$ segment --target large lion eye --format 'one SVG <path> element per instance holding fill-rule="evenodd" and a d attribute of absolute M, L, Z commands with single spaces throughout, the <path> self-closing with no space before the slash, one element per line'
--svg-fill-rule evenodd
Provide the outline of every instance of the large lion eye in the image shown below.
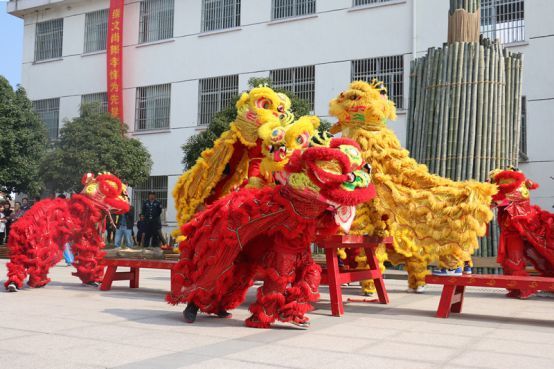
<path fill-rule="evenodd" d="M 272 105 L 271 101 L 265 98 L 261 98 L 257 100 L 256 104 L 258 108 L 262 108 L 267 110 L 271 109 Z"/>
<path fill-rule="evenodd" d="M 279 105 L 277 108 L 277 111 L 281 113 L 283 113 L 285 109 L 283 105 Z"/>
<path fill-rule="evenodd" d="M 358 96 L 357 98 L 357 95 L 351 95 L 350 98 L 352 100 L 357 100 Z"/>

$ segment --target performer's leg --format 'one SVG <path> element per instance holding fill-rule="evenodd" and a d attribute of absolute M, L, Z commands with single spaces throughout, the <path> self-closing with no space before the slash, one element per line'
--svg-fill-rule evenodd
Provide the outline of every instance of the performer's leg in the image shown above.
<path fill-rule="evenodd" d="M 285 291 L 288 284 L 294 280 L 295 255 L 280 253 L 269 253 L 264 260 L 265 276 L 263 285 L 257 289 L 257 301 L 248 308 L 253 313 L 251 317 L 246 320 L 246 325 L 250 327 L 261 328 L 269 328 L 271 323 L 278 319 L 280 310 L 285 303 Z"/>
<path fill-rule="evenodd" d="M 222 318 L 230 318 L 232 315 L 226 311 L 235 308 L 241 304 L 244 300 L 249 287 L 253 284 L 256 271 L 256 267 L 247 263 L 237 263 L 233 268 L 234 270 L 232 274 L 233 278 L 232 283 L 222 297 L 220 304 L 220 309 L 217 315 Z"/>
<path fill-rule="evenodd" d="M 23 254 L 23 250 L 17 249 L 17 255 L 14 251 L 14 249 L 10 248 L 10 261 L 7 265 L 7 269 L 8 271 L 7 276 L 8 278 L 4 285 L 10 292 L 15 292 L 19 289 L 23 287 L 23 284 L 27 276 L 27 267 L 26 265 L 27 255 Z"/>
<path fill-rule="evenodd" d="M 95 237 L 94 235 L 90 235 L 91 240 L 90 241 L 83 237 L 72 244 L 72 251 L 75 256 L 74 266 L 78 270 L 72 274 L 78 277 L 84 284 L 95 285 L 102 280 L 103 272 L 103 267 L 99 265 L 99 260 L 104 256 L 100 246 L 102 245 L 100 237 Z"/>
<path fill-rule="evenodd" d="M 502 235 L 505 248 L 505 256 L 503 259 L 501 264 L 506 275 L 523 276 L 529 275 L 525 269 L 526 265 L 524 257 L 524 241 L 521 237 L 518 232 L 506 230 Z M 509 290 L 508 297 L 527 298 L 537 291 L 531 289 L 513 290 Z"/>
<path fill-rule="evenodd" d="M 425 277 L 428 273 L 427 267 L 428 263 L 424 258 L 416 256 L 411 257 L 406 259 L 405 269 L 408 273 L 408 282 L 409 288 L 414 290 L 417 292 L 422 292 L 422 290 L 425 285 Z"/>
<path fill-rule="evenodd" d="M 285 296 L 286 296 L 285 305 L 280 308 L 279 316 L 279 320 L 285 322 L 291 322 L 302 325 L 307 325 L 310 319 L 304 315 L 313 309 L 311 303 L 319 300 L 320 295 L 318 289 L 321 278 L 321 267 L 312 261 L 311 255 L 308 252 L 303 258 L 302 263 L 296 271 L 296 278 L 292 286 L 286 289 Z"/>

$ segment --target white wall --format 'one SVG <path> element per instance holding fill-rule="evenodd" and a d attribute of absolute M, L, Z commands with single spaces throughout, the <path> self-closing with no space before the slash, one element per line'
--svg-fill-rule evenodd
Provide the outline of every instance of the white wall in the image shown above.
<path fill-rule="evenodd" d="M 182 171 L 180 147 L 189 136 L 197 132 L 198 100 L 198 79 L 239 73 L 239 90 L 246 89 L 249 77 L 267 77 L 271 69 L 315 64 L 316 80 L 315 113 L 328 120 L 328 101 L 346 87 L 350 80 L 350 60 L 393 55 L 404 55 L 405 74 L 404 93 L 406 100 L 408 92 L 409 62 L 412 57 L 412 2 L 393 0 L 389 5 L 351 9 L 352 0 L 317 0 L 317 14 L 295 20 L 271 21 L 271 0 L 242 0 L 241 26 L 236 29 L 206 34 L 201 33 L 201 0 L 175 0 L 174 39 L 138 46 L 139 1 L 127 0 L 125 8 L 124 43 L 124 115 L 132 132 L 134 125 L 136 87 L 167 83 L 171 83 L 171 121 L 169 130 L 158 133 L 134 133 L 151 151 L 154 162 L 152 175 L 169 175 L 170 192 L 176 178 Z M 50 10 L 42 10 L 25 16 L 25 26 L 22 83 L 33 100 L 61 96 L 60 116 L 65 119 L 77 115 L 81 94 L 105 91 L 105 52 L 83 56 L 84 13 L 108 7 L 109 0 L 74 1 L 69 8 L 52 6 Z M 511 50 L 525 52 L 524 92 L 528 102 L 529 163 L 520 165 L 529 175 L 543 185 L 536 193 L 535 199 L 541 206 L 550 207 L 554 202 L 554 182 L 548 178 L 554 174 L 554 152 L 552 148 L 554 105 L 554 73 L 550 73 L 554 60 L 554 25 L 547 16 L 554 13 L 554 2 L 546 0 L 529 0 L 525 3 L 527 43 Z M 430 46 L 441 46 L 446 39 L 448 2 L 443 0 L 418 0 L 416 10 L 417 22 L 416 53 L 422 56 Z M 33 64 L 35 22 L 64 16 L 63 60 Z M 398 121 L 389 123 L 404 144 L 406 135 L 406 114 L 400 111 Z M 168 219 L 174 218 L 173 204 L 170 199 Z"/>

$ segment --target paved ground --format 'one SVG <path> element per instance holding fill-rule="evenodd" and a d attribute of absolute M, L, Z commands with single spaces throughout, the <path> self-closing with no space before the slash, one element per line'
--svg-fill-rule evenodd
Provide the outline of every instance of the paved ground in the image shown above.
<path fill-rule="evenodd" d="M 306 331 L 283 325 L 270 330 L 246 329 L 241 322 L 248 316 L 246 306 L 254 298 L 254 290 L 250 291 L 247 303 L 235 311 L 233 320 L 222 320 L 201 316 L 193 326 L 182 322 L 182 306 L 174 307 L 163 303 L 164 291 L 168 285 L 168 271 L 141 270 L 141 290 L 124 288 L 125 282 L 115 282 L 113 291 L 103 292 L 83 287 L 70 275 L 71 269 L 60 265 L 52 270 L 53 282 L 45 288 L 24 291 L 14 294 L 0 292 L 0 368 L 12 369 L 23 368 L 43 369 L 50 368 L 142 368 L 149 369 L 182 368 L 394 368 L 552 368 L 554 360 L 554 298 L 540 297 L 525 301 L 509 300 L 503 297 L 503 291 L 471 289 L 467 295 L 463 315 L 445 320 L 434 318 L 440 290 L 432 286 L 424 296 L 405 293 L 405 281 L 387 280 L 391 305 L 348 303 L 344 318 L 331 317 L 327 288 L 322 286 L 322 300 L 311 315 L 312 327 Z M 346 297 L 356 295 L 357 288 L 346 288 Z M 5 275 L 5 260 L 0 262 L 0 275 Z"/>

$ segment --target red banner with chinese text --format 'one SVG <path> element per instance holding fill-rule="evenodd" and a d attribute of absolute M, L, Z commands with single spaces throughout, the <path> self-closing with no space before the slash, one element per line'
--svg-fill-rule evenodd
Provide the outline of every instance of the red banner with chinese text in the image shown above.
<path fill-rule="evenodd" d="M 108 21 L 107 48 L 107 83 L 108 111 L 115 117 L 119 118 L 123 125 L 123 95 L 122 72 L 122 65 L 123 59 L 122 55 L 123 47 L 123 24 L 124 0 L 110 0 L 110 5 Z"/>

